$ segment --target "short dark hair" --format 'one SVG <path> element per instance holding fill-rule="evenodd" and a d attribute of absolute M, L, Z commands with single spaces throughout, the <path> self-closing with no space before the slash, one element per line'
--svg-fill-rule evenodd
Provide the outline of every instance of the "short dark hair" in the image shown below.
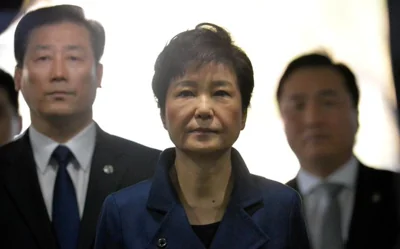
<path fill-rule="evenodd" d="M 19 112 L 18 91 L 15 90 L 13 77 L 8 73 L 1 69 L 0 70 L 0 89 L 4 90 L 13 109 L 13 110 L 17 116 Z"/>
<path fill-rule="evenodd" d="M 59 5 L 42 8 L 29 12 L 21 19 L 16 28 L 14 36 L 14 55 L 17 62 L 17 67 L 22 67 L 27 47 L 31 33 L 35 29 L 45 25 L 60 23 L 66 21 L 82 25 L 87 28 L 90 34 L 94 56 L 97 62 L 99 62 L 104 52 L 105 40 L 105 31 L 103 27 L 99 22 L 92 20 L 87 20 L 83 10 L 81 7 L 73 5 Z"/>
<path fill-rule="evenodd" d="M 279 104 L 282 93 L 284 85 L 289 76 L 297 70 L 302 68 L 319 67 L 331 67 L 336 70 L 342 75 L 345 80 L 344 83 L 351 96 L 353 105 L 357 110 L 359 102 L 359 95 L 360 95 L 355 76 L 351 69 L 344 64 L 339 62 L 339 63 L 334 62 L 328 55 L 321 53 L 310 53 L 303 55 L 299 56 L 289 63 L 282 76 L 278 84 L 277 92 L 276 96 Z"/>
<path fill-rule="evenodd" d="M 172 38 L 159 55 L 155 63 L 154 70 L 154 75 L 152 81 L 152 89 L 157 101 L 158 105 L 162 112 L 165 110 L 165 103 L 166 95 L 171 81 L 185 74 L 186 70 L 190 67 L 194 66 L 199 67 L 211 62 L 223 63 L 231 67 L 236 75 L 241 95 L 242 103 L 242 109 L 245 113 L 249 107 L 254 85 L 254 80 L 252 63 L 244 51 L 239 47 L 234 44 L 229 33 L 224 29 L 214 24 L 208 23 L 200 23 L 194 29 L 182 32 Z"/>

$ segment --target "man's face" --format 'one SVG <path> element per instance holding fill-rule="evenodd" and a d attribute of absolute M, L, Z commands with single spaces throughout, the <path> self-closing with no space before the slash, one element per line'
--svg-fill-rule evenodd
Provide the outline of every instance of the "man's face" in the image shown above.
<path fill-rule="evenodd" d="M 340 73 L 333 68 L 329 67 L 310 67 L 296 70 L 289 76 L 284 85 L 280 101 L 280 109 L 284 123 L 287 140 L 292 149 L 300 161 L 313 161 L 334 156 L 335 157 L 346 154 L 351 155 L 358 126 L 358 114 L 357 109 L 353 104 L 351 96 L 345 85 L 344 78 Z"/>
<path fill-rule="evenodd" d="M 39 27 L 32 32 L 29 38 L 23 64 L 21 68 L 17 68 L 15 74 L 15 81 L 17 90 L 20 89 L 31 111 L 41 116 L 66 116 L 78 114 L 91 110 L 96 94 L 97 88 L 101 86 L 102 72 L 102 66 L 96 62 L 92 47 L 90 34 L 86 27 L 82 25 L 66 21 L 59 23 L 46 25 Z"/>

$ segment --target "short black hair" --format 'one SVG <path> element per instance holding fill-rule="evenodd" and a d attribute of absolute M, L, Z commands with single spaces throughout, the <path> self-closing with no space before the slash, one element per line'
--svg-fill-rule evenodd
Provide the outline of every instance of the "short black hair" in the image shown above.
<path fill-rule="evenodd" d="M 19 112 L 18 91 L 15 90 L 13 77 L 8 73 L 1 69 L 0 70 L 0 89 L 4 90 L 8 98 L 8 100 L 12 107 L 15 114 L 18 116 Z"/>
<path fill-rule="evenodd" d="M 234 44 L 229 33 L 224 29 L 212 23 L 200 23 L 193 29 L 180 33 L 171 39 L 171 41 L 167 44 L 159 55 L 155 63 L 154 70 L 154 75 L 152 81 L 152 89 L 157 101 L 158 105 L 162 112 L 165 110 L 165 104 L 166 94 L 170 85 L 171 81 L 185 74 L 189 67 L 195 66 L 199 67 L 211 62 L 223 63 L 231 67 L 236 75 L 241 95 L 242 103 L 242 109 L 245 113 L 249 107 L 254 85 L 254 80 L 252 63 L 244 51 L 239 47 Z"/>
<path fill-rule="evenodd" d="M 351 96 L 353 106 L 358 110 L 359 99 L 359 95 L 360 95 L 355 76 L 349 67 L 344 64 L 339 62 L 337 63 L 332 60 L 327 54 L 321 53 L 307 53 L 309 54 L 302 55 L 296 58 L 289 63 L 282 76 L 278 84 L 276 96 L 279 104 L 282 93 L 284 85 L 289 76 L 297 70 L 302 68 L 319 67 L 331 67 L 336 70 L 342 75 L 345 80 L 344 83 Z"/>
<path fill-rule="evenodd" d="M 60 23 L 66 21 L 82 25 L 87 28 L 90 34 L 94 56 L 97 62 L 99 62 L 104 52 L 105 40 L 105 31 L 103 27 L 99 22 L 92 20 L 87 20 L 83 10 L 81 7 L 73 5 L 58 5 L 54 6 L 42 8 L 29 12 L 21 19 L 16 28 L 14 35 L 14 55 L 17 63 L 17 67 L 22 67 L 26 51 L 30 36 L 33 30 L 45 25 Z"/>

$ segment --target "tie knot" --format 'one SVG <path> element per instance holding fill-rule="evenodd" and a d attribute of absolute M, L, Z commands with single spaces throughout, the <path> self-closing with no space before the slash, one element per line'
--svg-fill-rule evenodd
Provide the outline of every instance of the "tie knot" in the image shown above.
<path fill-rule="evenodd" d="M 52 157 L 56 160 L 60 167 L 61 166 L 67 166 L 72 154 L 69 148 L 63 145 L 59 145 L 53 152 Z"/>
<path fill-rule="evenodd" d="M 324 183 L 320 185 L 327 193 L 331 198 L 336 198 L 336 196 L 340 193 L 344 186 L 342 184 L 334 183 Z"/>

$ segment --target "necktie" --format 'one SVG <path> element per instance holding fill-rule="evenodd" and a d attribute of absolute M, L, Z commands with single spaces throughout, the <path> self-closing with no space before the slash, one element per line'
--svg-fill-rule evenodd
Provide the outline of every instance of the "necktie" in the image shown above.
<path fill-rule="evenodd" d="M 59 249 L 76 249 L 77 247 L 80 223 L 80 219 L 78 205 L 74 186 L 67 170 L 67 166 L 72 156 L 73 156 L 70 150 L 65 146 L 58 146 L 54 151 L 52 156 L 58 164 L 58 170 L 54 187 L 52 219 L 53 225 L 59 245 Z"/>
<path fill-rule="evenodd" d="M 322 223 L 319 249 L 343 249 L 344 247 L 342 238 L 341 227 L 341 215 L 339 202 L 337 197 L 340 192 L 343 188 L 343 186 L 339 184 L 327 183 L 322 185 L 322 188 L 326 191 L 328 198 L 328 203 L 323 216 Z"/>

